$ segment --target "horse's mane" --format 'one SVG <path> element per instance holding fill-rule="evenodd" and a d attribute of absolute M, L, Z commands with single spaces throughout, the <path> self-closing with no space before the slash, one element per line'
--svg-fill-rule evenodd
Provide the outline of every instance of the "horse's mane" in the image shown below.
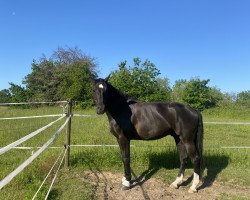
<path fill-rule="evenodd" d="M 139 102 L 140 101 L 136 99 L 126 94 L 125 94 L 116 88 L 112 85 L 106 81 L 107 86 L 108 84 L 109 89 L 113 90 L 113 92 L 117 93 L 117 94 L 126 100 L 126 101 L 129 105 L 132 104 Z"/>

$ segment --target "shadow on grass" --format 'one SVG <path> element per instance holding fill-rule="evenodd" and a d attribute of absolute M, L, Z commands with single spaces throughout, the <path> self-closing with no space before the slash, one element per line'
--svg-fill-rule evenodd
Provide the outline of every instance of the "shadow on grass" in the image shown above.
<path fill-rule="evenodd" d="M 60 191 L 56 189 L 52 189 L 48 196 L 48 199 L 50 200 L 59 199 L 59 198 L 61 194 L 61 192 Z"/>
<path fill-rule="evenodd" d="M 149 165 L 148 169 L 138 176 L 132 171 L 133 175 L 136 179 L 132 181 L 134 183 L 133 186 L 134 187 L 138 185 L 140 186 L 141 185 L 149 179 L 161 169 L 163 168 L 166 169 L 174 169 L 179 167 L 179 155 L 174 151 L 169 151 L 165 152 L 157 153 L 152 153 L 148 155 L 149 157 Z M 200 190 L 211 186 L 220 172 L 228 166 L 229 161 L 229 157 L 225 155 L 204 155 L 204 170 L 207 169 L 207 173 L 203 178 L 203 182 L 201 186 L 197 189 Z M 193 176 L 190 176 L 187 180 L 182 183 L 181 186 L 186 186 L 192 182 L 192 180 Z M 193 169 L 193 166 L 189 160 L 187 167 L 188 168 Z"/>
<path fill-rule="evenodd" d="M 229 157 L 225 155 L 209 155 L 204 157 L 204 162 L 205 167 L 207 170 L 207 175 L 203 177 L 203 184 L 197 189 L 199 190 L 204 189 L 204 188 L 212 186 L 213 183 L 220 172 L 228 166 L 229 161 Z"/>

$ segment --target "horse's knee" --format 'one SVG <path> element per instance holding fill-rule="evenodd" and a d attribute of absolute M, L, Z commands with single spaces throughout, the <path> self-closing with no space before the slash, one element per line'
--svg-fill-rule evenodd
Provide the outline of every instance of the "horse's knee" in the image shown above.
<path fill-rule="evenodd" d="M 181 163 L 182 165 L 186 165 L 188 161 L 188 157 L 183 158 L 181 159 Z"/>
<path fill-rule="evenodd" d="M 191 157 L 191 162 L 195 165 L 200 164 L 200 157 L 197 153 L 196 155 Z"/>

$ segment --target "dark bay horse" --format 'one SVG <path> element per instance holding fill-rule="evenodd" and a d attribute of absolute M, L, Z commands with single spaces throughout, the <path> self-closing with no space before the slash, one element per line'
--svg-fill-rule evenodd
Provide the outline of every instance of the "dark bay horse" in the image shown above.
<path fill-rule="evenodd" d="M 180 167 L 178 175 L 175 181 L 171 185 L 171 187 L 176 188 L 183 182 L 184 173 L 188 158 L 189 156 L 194 166 L 194 172 L 192 185 L 189 190 L 190 193 L 197 192 L 197 188 L 202 174 L 202 161 L 203 139 L 203 124 L 200 112 L 188 106 L 178 103 L 149 103 L 132 100 L 128 98 L 109 83 L 108 83 L 107 79 L 96 79 L 94 83 L 94 98 L 97 109 L 97 114 L 102 114 L 106 113 L 109 121 L 111 133 L 117 138 L 120 149 L 124 166 L 124 172 L 125 176 L 122 180 L 122 189 L 129 189 L 130 187 L 131 176 L 130 165 L 130 140 L 152 140 L 161 138 L 170 135 L 174 137 L 180 158 Z"/>

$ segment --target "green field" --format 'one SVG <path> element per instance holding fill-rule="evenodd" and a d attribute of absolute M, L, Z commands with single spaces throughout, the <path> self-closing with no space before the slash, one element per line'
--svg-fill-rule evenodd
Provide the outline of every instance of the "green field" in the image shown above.
<path fill-rule="evenodd" d="M 250 149 L 230 149 L 218 148 L 224 146 L 250 146 L 250 125 L 219 125 L 205 124 L 204 149 L 205 170 L 204 175 L 205 186 L 211 185 L 215 180 L 223 184 L 229 184 L 243 186 L 250 188 Z M 84 170 L 99 171 L 108 171 L 121 173 L 123 170 L 118 147 L 71 147 L 70 170 L 61 169 L 51 192 L 49 199 L 65 199 L 72 198 L 72 193 L 76 199 L 94 199 L 92 191 L 94 186 L 86 183 L 83 187 L 80 177 Z M 131 167 L 136 174 L 139 175 L 148 170 L 148 178 L 155 177 L 160 179 L 169 184 L 175 179 L 178 171 L 179 160 L 174 145 L 174 141 L 170 136 L 162 139 L 154 141 L 132 141 L 131 154 Z M 0 191 L 0 199 L 31 199 L 58 156 L 64 150 L 63 146 L 65 139 L 65 128 L 50 146 L 62 147 L 58 149 L 47 149 L 29 166 Z M 99 144 L 103 145 L 107 144 L 117 144 L 115 139 L 109 132 L 108 119 L 104 116 L 90 118 L 74 117 L 72 121 L 72 133 L 71 144 Z M 2 147 L 14 141 L 43 126 L 56 119 L 56 118 L 23 119 L 15 120 L 0 120 L 0 146 Z M 250 121 L 250 108 L 245 108 L 233 107 L 229 109 L 223 108 L 217 108 L 204 111 L 203 116 L 204 121 Z M 25 149 L 21 150 L 13 149 L 0 156 L 0 178 L 1 180 L 30 156 L 36 149 Z M 0 117 L 7 117 L 37 115 L 62 113 L 62 108 L 58 107 L 26 108 L 22 109 L 17 107 L 12 108 L 0 107 Z M 55 132 L 62 124 L 63 124 L 64 119 L 55 125 L 19 146 L 41 147 Z M 52 178 L 50 177 L 36 199 L 43 199 L 47 191 Z M 95 114 L 95 110 L 74 110 L 74 113 L 85 114 Z M 186 175 L 191 177 L 192 171 L 192 165 L 189 163 Z M 223 193 L 221 199 L 225 197 Z M 241 195 L 236 198 L 241 199 Z"/>

